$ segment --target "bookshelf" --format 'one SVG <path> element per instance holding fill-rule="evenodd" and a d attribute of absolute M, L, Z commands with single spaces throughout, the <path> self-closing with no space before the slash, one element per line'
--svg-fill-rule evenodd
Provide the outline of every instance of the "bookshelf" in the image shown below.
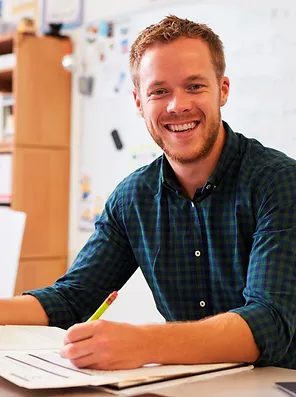
<path fill-rule="evenodd" d="M 26 290 L 34 288 L 40 288 L 51 284 L 66 271 L 68 244 L 69 180 L 70 150 L 70 116 L 71 74 L 62 68 L 62 57 L 71 51 L 71 43 L 69 39 L 62 39 L 44 36 L 40 37 L 29 35 L 15 34 L 17 35 L 0 37 L 0 55 L 15 54 L 15 65 L 11 68 L 0 68 L 0 92 L 5 93 L 12 93 L 15 101 L 13 108 L 14 126 L 13 138 L 9 141 L 0 141 L 0 156 L 4 153 L 10 153 L 12 157 L 12 172 L 11 176 L 12 196 L 10 207 L 16 210 L 23 211 L 27 214 L 27 218 L 16 285 L 15 294 L 17 295 Z"/>
<path fill-rule="evenodd" d="M 15 35 L 11 34 L 4 34 L 0 36 L 0 54 L 8 54 L 13 52 L 13 47 Z"/>

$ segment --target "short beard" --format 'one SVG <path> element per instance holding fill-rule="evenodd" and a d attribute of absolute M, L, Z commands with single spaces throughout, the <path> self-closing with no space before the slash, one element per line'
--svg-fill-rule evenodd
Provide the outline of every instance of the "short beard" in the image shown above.
<path fill-rule="evenodd" d="M 149 131 L 151 136 L 155 142 L 164 152 L 170 159 L 181 164 L 189 164 L 193 163 L 198 162 L 206 158 L 211 152 L 217 140 L 219 132 L 221 119 L 221 112 L 219 108 L 218 120 L 213 120 L 209 126 L 207 135 L 206 140 L 198 151 L 199 152 L 192 152 L 190 156 L 189 154 L 186 158 L 177 154 L 172 153 L 168 147 L 166 147 L 161 137 L 153 135 L 149 129 Z"/>

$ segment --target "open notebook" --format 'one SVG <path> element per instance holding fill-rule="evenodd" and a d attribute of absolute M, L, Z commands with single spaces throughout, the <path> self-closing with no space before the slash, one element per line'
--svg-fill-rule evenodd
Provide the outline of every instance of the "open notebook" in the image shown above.
<path fill-rule="evenodd" d="M 72 365 L 70 361 L 60 357 L 58 349 L 62 346 L 65 331 L 55 327 L 3 326 L 0 329 L 0 376 L 22 387 L 32 389 L 59 388 L 81 386 L 108 386 L 117 390 L 129 387 L 196 375 L 226 370 L 244 366 L 244 364 L 238 363 L 209 364 L 205 365 L 156 365 L 152 364 L 141 368 L 128 370 L 103 371 L 79 369 Z"/>

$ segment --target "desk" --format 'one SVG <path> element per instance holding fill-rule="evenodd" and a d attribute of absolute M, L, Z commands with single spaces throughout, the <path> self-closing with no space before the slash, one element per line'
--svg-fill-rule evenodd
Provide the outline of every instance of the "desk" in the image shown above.
<path fill-rule="evenodd" d="M 291 370 L 272 367 L 256 368 L 252 370 L 231 375 L 221 376 L 208 380 L 181 385 L 176 387 L 162 388 L 152 392 L 158 393 L 168 397 L 268 397 L 284 397 L 288 395 L 275 387 L 274 382 L 279 381 L 296 381 L 296 370 Z M 0 377 L 0 397 L 81 397 L 109 397 L 113 395 L 104 392 L 100 392 L 89 388 L 82 388 L 47 390 L 29 390 L 18 387 Z"/>

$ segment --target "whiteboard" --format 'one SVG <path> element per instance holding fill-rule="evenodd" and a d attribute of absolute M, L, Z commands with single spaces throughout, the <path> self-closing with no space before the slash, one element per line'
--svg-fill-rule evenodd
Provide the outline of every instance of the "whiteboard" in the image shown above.
<path fill-rule="evenodd" d="M 220 36 L 224 44 L 227 67 L 226 74 L 230 79 L 230 93 L 227 105 L 222 108 L 222 117 L 235 131 L 243 133 L 246 137 L 254 137 L 267 146 L 281 150 L 292 157 L 296 157 L 296 140 L 294 131 L 296 124 L 296 103 L 295 99 L 296 85 L 296 7 L 284 2 L 280 9 L 266 2 L 250 7 L 239 2 L 228 6 L 224 4 L 198 4 L 189 1 L 170 5 L 155 6 L 140 12 L 135 12 L 128 15 L 115 15 L 112 19 L 95 21 L 85 27 L 84 50 L 85 74 L 94 78 L 93 90 L 91 96 L 83 96 L 83 113 L 80 176 L 81 189 L 79 211 L 79 228 L 92 230 L 95 217 L 100 213 L 109 194 L 121 180 L 136 168 L 151 161 L 161 153 L 150 137 L 143 120 L 137 113 L 132 96 L 132 86 L 128 70 L 128 50 L 130 45 L 140 31 L 150 24 L 157 22 L 169 13 L 207 24 Z M 115 146 L 111 133 L 114 129 L 118 132 L 123 147 L 119 151 Z M 108 35 L 108 29 L 113 31 L 111 38 Z"/>

